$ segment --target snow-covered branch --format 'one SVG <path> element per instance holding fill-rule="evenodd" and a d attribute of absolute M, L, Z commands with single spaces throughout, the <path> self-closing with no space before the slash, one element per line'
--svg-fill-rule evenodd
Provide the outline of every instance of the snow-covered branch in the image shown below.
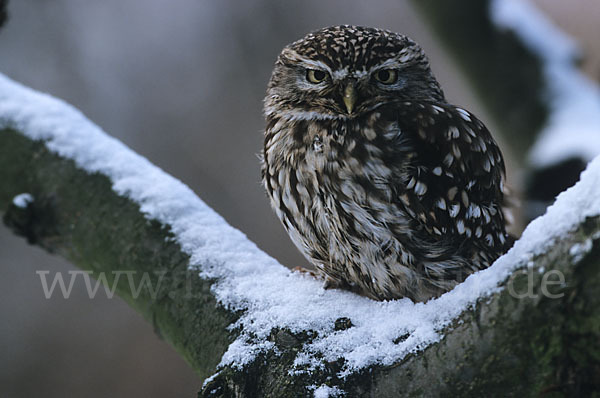
<path fill-rule="evenodd" d="M 131 285 L 117 280 L 117 292 L 154 324 L 158 334 L 171 343 L 203 377 L 207 377 L 202 394 L 206 396 L 395 396 L 414 393 L 437 395 L 453 391 L 477 394 L 492 388 L 499 392 L 538 392 L 567 381 L 571 390 L 591 384 L 586 368 L 596 363 L 584 349 L 573 358 L 571 335 L 577 335 L 598 353 L 600 331 L 596 325 L 600 309 L 598 243 L 600 236 L 600 158 L 591 163 L 578 185 L 561 195 L 545 216 L 531 223 L 513 249 L 491 267 L 471 276 L 454 290 L 425 304 L 404 300 L 377 302 L 342 290 L 324 290 L 318 281 L 289 271 L 260 250 L 241 233 L 230 226 L 187 187 L 94 126 L 79 111 L 61 101 L 22 86 L 0 75 L 0 209 L 7 224 L 34 243 L 65 257 L 83 269 L 113 275 L 127 271 L 146 284 L 142 291 L 132 291 Z M 521 382 L 522 374 L 527 374 L 528 382 Z"/>

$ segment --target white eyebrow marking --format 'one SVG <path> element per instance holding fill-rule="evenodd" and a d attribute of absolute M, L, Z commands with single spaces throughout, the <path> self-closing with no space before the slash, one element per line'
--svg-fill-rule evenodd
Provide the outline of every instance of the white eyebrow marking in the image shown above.
<path fill-rule="evenodd" d="M 331 75 L 332 73 L 331 69 L 324 63 L 320 61 L 307 58 L 299 54 L 295 51 L 288 48 L 281 52 L 283 56 L 289 59 L 302 63 L 306 67 L 312 69 L 316 69 L 326 71 Z"/>
<path fill-rule="evenodd" d="M 358 78 L 361 78 L 365 76 L 369 75 L 369 71 L 363 70 L 357 70 L 352 73 L 352 75 Z"/>
<path fill-rule="evenodd" d="M 299 60 L 302 64 L 310 69 L 314 69 L 319 70 L 326 71 L 331 75 L 332 75 L 332 71 L 331 70 L 327 65 L 322 62 L 305 58 L 300 58 L 300 60 Z"/>
<path fill-rule="evenodd" d="M 396 58 L 391 58 L 378 65 L 371 68 L 370 72 L 373 72 L 382 69 L 398 69 L 404 66 L 400 64 Z"/>
<path fill-rule="evenodd" d="M 344 115 L 334 115 L 316 112 L 317 111 L 304 111 L 287 110 L 279 112 L 279 116 L 290 121 L 307 120 L 343 120 L 348 118 Z"/>
<path fill-rule="evenodd" d="M 337 70 L 331 74 L 332 78 L 336 80 L 341 80 L 348 76 L 348 68 L 346 67 L 343 69 Z"/>

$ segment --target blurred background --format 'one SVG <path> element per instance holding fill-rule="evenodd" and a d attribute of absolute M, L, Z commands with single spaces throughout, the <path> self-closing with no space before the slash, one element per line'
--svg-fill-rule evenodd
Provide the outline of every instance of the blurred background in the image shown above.
<path fill-rule="evenodd" d="M 75 0 L 11 0 L 8 8 L 9 20 L 0 33 L 0 72 L 37 90 L 47 92 L 76 106 L 91 120 L 160 167 L 189 185 L 204 201 L 286 266 L 307 266 L 272 213 L 260 183 L 259 153 L 262 142 L 262 100 L 275 58 L 284 45 L 319 27 L 344 23 L 374 26 L 404 33 L 421 43 L 430 57 L 432 66 L 450 101 L 473 111 L 495 132 L 493 121 L 470 89 L 464 76 L 408 0 L 346 1 L 276 1 L 120 0 L 87 1 Z M 75 283 L 73 293 L 68 300 L 57 294 L 46 300 L 37 270 L 64 271 L 75 269 L 69 264 L 25 243 L 0 225 L 0 397 L 46 396 L 125 397 L 194 396 L 202 382 L 166 343 L 155 336 L 150 325 L 118 298 L 108 299 L 102 293 L 90 300 L 82 283 Z M 597 24 L 600 19 L 600 5 L 584 0 L 536 0 L 537 4 L 568 32 L 577 37 L 586 55 L 583 66 L 589 77 L 600 78 L 600 45 Z M 508 182 L 519 191 L 522 173 L 508 146 L 503 145 L 509 170 Z"/>

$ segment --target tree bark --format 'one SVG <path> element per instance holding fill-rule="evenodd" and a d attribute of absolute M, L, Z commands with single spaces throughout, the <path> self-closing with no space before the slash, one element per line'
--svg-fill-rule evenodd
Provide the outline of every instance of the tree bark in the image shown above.
<path fill-rule="evenodd" d="M 323 363 L 323 369 L 307 374 L 290 374 L 294 360 L 302 345 L 314 336 L 310 329 L 297 334 L 283 328 L 273 328 L 269 338 L 276 346 L 243 368 L 223 367 L 205 385 L 199 395 L 204 397 L 305 396 L 312 394 L 311 386 L 334 385 L 349 396 L 393 397 L 402 396 L 446 396 L 453 394 L 468 396 L 519 394 L 535 395 L 550 391 L 581 395 L 600 391 L 600 218 L 591 218 L 555 243 L 552 249 L 520 267 L 499 291 L 462 314 L 445 332 L 442 340 L 392 366 L 375 366 L 343 378 L 337 375 L 343 364 L 339 361 Z M 143 289 L 136 298 L 125 278 L 118 281 L 117 293 L 152 322 L 157 333 L 176 348 L 203 379 L 213 374 L 223 354 L 240 331 L 228 328 L 241 314 L 222 308 L 209 288 L 214 281 L 205 280 L 188 270 L 189 258 L 174 241 L 169 226 L 146 218 L 137 204 L 114 193 L 108 176 L 91 174 L 77 167 L 74 162 L 50 152 L 42 141 L 34 141 L 14 130 L 0 129 L 0 211 L 6 224 L 33 244 L 64 257 L 82 269 L 105 274 L 111 284 L 116 271 L 130 270 L 138 282 L 146 275 L 158 290 Z M 548 284 L 543 279 L 554 269 L 565 277 L 565 284 Z M 34 200 L 25 206 L 14 204 L 13 197 L 25 192 L 30 193 Z M 339 319 L 335 328 L 352 327 L 352 320 Z"/>
<path fill-rule="evenodd" d="M 117 284 L 117 293 L 154 325 L 156 333 L 170 343 L 203 378 L 210 376 L 231 340 L 225 329 L 236 317 L 219 307 L 210 291 L 211 282 L 197 277 L 197 272 L 188 271 L 189 258 L 173 240 L 168 226 L 145 218 L 138 205 L 127 199 L 119 196 L 112 190 L 109 178 L 99 174 L 89 174 L 76 166 L 72 160 L 62 158 L 50 152 L 42 142 L 33 141 L 13 130 L 0 130 L 0 208 L 5 223 L 18 234 L 26 237 L 28 241 L 65 258 L 83 270 L 91 270 L 96 277 L 102 271 L 111 285 L 118 274 L 125 270 L 131 271 L 137 287 L 143 278 L 148 278 L 149 285 L 158 289 L 155 293 L 150 289 L 142 289 L 138 297 L 134 297 L 127 278 L 120 277 Z M 12 201 L 14 196 L 27 192 L 35 199 L 25 208 L 17 207 Z"/>
<path fill-rule="evenodd" d="M 8 0 L 0 0 L 0 28 L 2 28 L 2 27 L 6 21 L 7 17 L 7 13 L 6 8 L 7 8 Z"/>

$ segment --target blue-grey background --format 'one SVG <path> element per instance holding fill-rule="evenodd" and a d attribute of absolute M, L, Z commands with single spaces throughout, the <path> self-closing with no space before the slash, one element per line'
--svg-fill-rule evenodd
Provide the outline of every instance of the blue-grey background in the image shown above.
<path fill-rule="evenodd" d="M 381 27 L 404 33 L 418 41 L 429 54 L 433 69 L 451 101 L 463 105 L 480 116 L 493 131 L 493 124 L 450 57 L 446 54 L 408 0 L 349 1 L 345 0 L 272 1 L 124 0 L 11 0 L 9 5 L 10 21 L 0 33 L 0 71 L 27 85 L 66 100 L 84 112 L 92 121 L 191 187 L 204 200 L 260 246 L 287 266 L 306 265 L 272 214 L 262 190 L 257 156 L 262 142 L 262 99 L 273 63 L 281 47 L 310 31 L 328 25 L 347 23 Z M 27 244 L 0 225 L 0 397 L 47 396 L 123 397 L 140 396 L 150 397 L 193 396 L 202 383 L 170 347 L 155 336 L 150 325 L 118 298 L 108 299 L 102 293 L 90 300 L 80 279 L 68 300 L 59 295 L 45 300 L 37 270 L 65 273 L 74 267 Z M 587 53 L 593 55 L 584 65 L 593 78 L 600 76 L 599 48 L 594 34 L 600 10 L 584 0 L 575 0 L 566 5 L 559 0 L 538 0 L 570 32 L 580 37 Z M 508 179 L 518 186 L 519 169 L 511 166 Z"/>

